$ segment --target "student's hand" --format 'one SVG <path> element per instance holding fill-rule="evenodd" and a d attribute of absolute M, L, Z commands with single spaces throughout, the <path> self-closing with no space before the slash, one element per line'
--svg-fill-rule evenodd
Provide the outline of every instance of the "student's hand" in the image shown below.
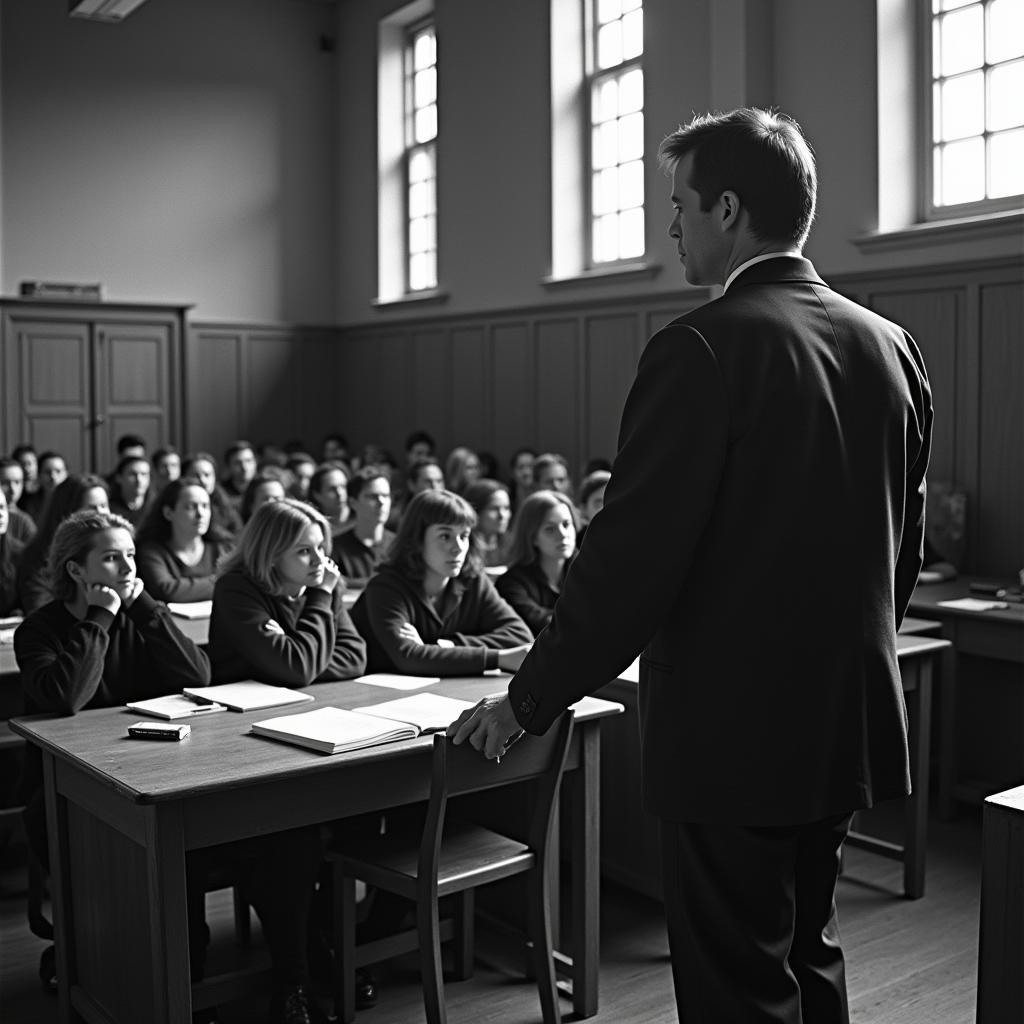
<path fill-rule="evenodd" d="M 462 713 L 458 719 L 447 727 L 446 734 L 456 746 L 467 740 L 488 759 L 500 759 L 510 745 L 520 737 L 523 731 L 514 715 L 507 694 L 497 694 L 483 698 L 474 708 Z"/>
<path fill-rule="evenodd" d="M 126 609 L 131 606 L 144 590 L 144 582 L 140 577 L 136 577 L 132 585 L 131 591 L 123 598 Z"/>
<path fill-rule="evenodd" d="M 532 644 L 525 644 L 520 646 L 501 650 L 498 653 L 498 666 L 501 670 L 514 673 L 519 669 L 526 656 L 532 648 Z"/>
<path fill-rule="evenodd" d="M 399 628 L 398 633 L 399 638 L 406 641 L 410 641 L 418 645 L 424 645 L 424 642 L 415 626 L 408 622 L 404 622 Z"/>
<path fill-rule="evenodd" d="M 323 580 L 316 587 L 322 589 L 329 594 L 333 593 L 338 584 L 341 579 L 341 572 L 336 562 L 329 558 L 324 558 L 324 575 Z"/>
<path fill-rule="evenodd" d="M 112 588 L 99 583 L 95 583 L 85 592 L 87 606 L 93 606 L 106 609 L 115 616 L 120 609 L 122 601 L 120 595 Z"/>

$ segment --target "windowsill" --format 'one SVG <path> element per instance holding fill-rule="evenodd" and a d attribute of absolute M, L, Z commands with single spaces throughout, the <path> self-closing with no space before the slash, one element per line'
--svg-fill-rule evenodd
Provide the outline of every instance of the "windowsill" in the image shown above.
<path fill-rule="evenodd" d="M 386 299 L 376 298 L 371 301 L 371 305 L 378 310 L 383 310 L 421 304 L 426 305 L 432 304 L 439 305 L 446 303 L 449 298 L 449 292 L 437 289 L 409 293 Z"/>
<path fill-rule="evenodd" d="M 901 230 L 871 233 L 850 239 L 860 251 L 868 254 L 916 247 L 995 238 L 1011 235 L 1021 235 L 1024 230 L 1024 209 L 955 219 L 917 223 Z"/>
<path fill-rule="evenodd" d="M 545 277 L 540 281 L 546 289 L 558 289 L 596 283 L 606 284 L 615 282 L 642 279 L 652 279 L 658 275 L 662 269 L 661 264 L 641 262 L 617 265 L 604 268 L 589 269 L 568 277 Z"/>

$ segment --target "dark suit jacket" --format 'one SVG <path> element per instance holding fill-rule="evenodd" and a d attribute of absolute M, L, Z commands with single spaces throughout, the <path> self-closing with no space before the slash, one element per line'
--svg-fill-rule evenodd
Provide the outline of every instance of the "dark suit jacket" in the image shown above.
<path fill-rule="evenodd" d="M 603 511 L 594 520 L 566 581 L 552 621 L 509 686 L 513 709 L 527 731 L 542 732 L 567 705 L 613 678 L 642 650 L 639 698 L 645 807 L 670 820 L 771 825 L 814 821 L 909 792 L 905 710 L 894 640 L 920 568 L 924 509 L 923 481 L 929 454 L 932 410 L 925 368 L 916 344 L 902 329 L 828 289 L 804 258 L 781 257 L 748 267 L 724 296 L 677 319 L 650 339 L 623 412 L 618 451 Z M 654 523 L 663 542 L 656 561 L 642 555 Z"/>

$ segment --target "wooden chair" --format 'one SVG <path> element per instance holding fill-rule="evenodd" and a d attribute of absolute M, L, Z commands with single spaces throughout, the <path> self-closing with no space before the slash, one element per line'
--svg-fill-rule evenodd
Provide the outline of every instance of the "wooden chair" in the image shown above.
<path fill-rule="evenodd" d="M 472 969 L 473 889 L 524 872 L 527 877 L 527 923 L 544 1024 L 560 1023 L 552 947 L 547 857 L 554 826 L 555 801 L 572 732 L 572 711 L 566 713 L 542 737 L 525 736 L 497 762 L 488 762 L 467 743 L 454 747 L 443 734 L 434 737 L 431 785 L 426 821 L 421 836 L 384 836 L 337 844 L 326 854 L 334 866 L 335 920 L 335 1011 L 340 1021 L 349 1024 L 355 1017 L 355 968 L 419 948 L 426 1017 L 429 1024 L 445 1024 L 447 1018 L 443 992 L 441 938 L 456 938 L 457 975 L 468 976 Z M 525 844 L 474 824 L 446 820 L 448 798 L 530 780 L 536 780 Z M 415 901 L 416 929 L 357 947 L 355 943 L 355 880 Z M 444 928 L 439 920 L 438 900 L 456 894 L 455 926 Z"/>

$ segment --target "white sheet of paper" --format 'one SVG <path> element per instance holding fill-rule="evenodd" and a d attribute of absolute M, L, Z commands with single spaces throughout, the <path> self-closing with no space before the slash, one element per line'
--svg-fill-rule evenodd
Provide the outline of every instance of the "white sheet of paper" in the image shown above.
<path fill-rule="evenodd" d="M 210 618 L 212 614 L 212 599 L 193 602 L 168 602 L 167 606 L 172 615 L 188 619 Z"/>
<path fill-rule="evenodd" d="M 424 677 L 408 675 L 385 673 L 373 673 L 354 679 L 353 681 L 381 687 L 407 691 L 419 689 L 441 682 L 440 677 Z"/>
<path fill-rule="evenodd" d="M 968 598 L 963 598 L 959 599 L 947 600 L 938 602 L 938 605 L 963 610 L 980 611 L 1007 609 L 1009 606 L 1006 602 Z"/>

